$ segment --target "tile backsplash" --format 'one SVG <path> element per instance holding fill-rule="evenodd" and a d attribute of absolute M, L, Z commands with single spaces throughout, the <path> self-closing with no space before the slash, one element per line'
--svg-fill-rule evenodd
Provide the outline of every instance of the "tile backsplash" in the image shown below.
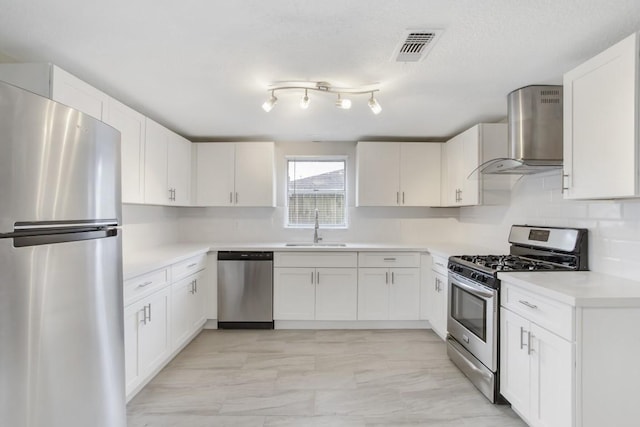
<path fill-rule="evenodd" d="M 457 239 L 461 241 L 485 242 L 485 246 L 504 251 L 508 250 L 507 242 L 510 224 L 522 224 L 575 227 L 589 229 L 589 266 L 591 270 L 632 279 L 640 279 L 640 200 L 622 200 L 584 201 L 564 200 L 562 196 L 560 170 L 541 174 L 522 177 L 513 184 L 510 206 L 485 206 L 461 208 L 457 230 Z"/>

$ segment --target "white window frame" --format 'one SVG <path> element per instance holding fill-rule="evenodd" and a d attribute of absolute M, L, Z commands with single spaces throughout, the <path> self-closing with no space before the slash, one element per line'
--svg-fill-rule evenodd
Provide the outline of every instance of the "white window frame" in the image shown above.
<path fill-rule="evenodd" d="M 288 173 L 289 161 L 316 161 L 320 162 L 325 161 L 329 162 L 334 161 L 340 161 L 344 162 L 344 184 L 345 188 L 344 213 L 344 225 L 332 225 L 320 224 L 320 229 L 348 229 L 349 225 L 348 208 L 349 204 L 348 177 L 348 157 L 343 155 L 309 155 L 305 156 L 285 156 L 284 169 L 285 169 L 284 190 L 285 207 L 284 224 L 285 228 L 294 229 L 313 229 L 315 224 L 289 224 L 289 204 L 288 181 Z"/>

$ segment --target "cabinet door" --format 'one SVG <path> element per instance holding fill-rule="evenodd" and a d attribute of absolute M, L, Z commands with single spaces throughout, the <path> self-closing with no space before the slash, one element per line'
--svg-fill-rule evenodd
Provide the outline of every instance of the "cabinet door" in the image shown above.
<path fill-rule="evenodd" d="M 148 306 L 146 324 L 144 321 L 140 324 L 138 345 L 140 370 L 143 376 L 145 376 L 158 367 L 166 358 L 170 352 L 171 348 L 170 335 L 169 312 L 170 287 L 166 287 L 143 300 L 142 304 Z"/>
<path fill-rule="evenodd" d="M 443 339 L 446 339 L 447 331 L 447 323 L 448 285 L 447 276 L 437 272 L 433 272 L 431 287 L 429 287 L 431 307 L 429 320 L 433 330 Z"/>
<path fill-rule="evenodd" d="M 192 318 L 192 332 L 201 327 L 206 321 L 206 301 L 207 291 L 205 281 L 206 273 L 204 270 L 197 273 L 194 277 L 195 294 L 193 295 L 191 308 L 193 313 Z"/>
<path fill-rule="evenodd" d="M 274 268 L 274 320 L 314 320 L 315 316 L 315 269 L 311 268 Z"/>
<path fill-rule="evenodd" d="M 390 275 L 389 269 L 381 268 L 358 268 L 358 320 L 389 320 L 389 297 Z"/>
<path fill-rule="evenodd" d="M 190 201 L 191 188 L 190 184 L 191 178 L 191 142 L 180 136 L 172 132 L 168 131 L 168 157 L 167 176 L 168 188 L 173 190 L 173 197 L 169 203 L 182 206 L 189 205 Z"/>
<path fill-rule="evenodd" d="M 93 117 L 102 121 L 106 111 L 109 97 L 104 93 L 84 82 L 67 72 L 53 65 L 52 70 L 53 75 L 52 80 L 51 99 L 76 109 Z"/>
<path fill-rule="evenodd" d="M 141 114 L 110 97 L 105 122 L 121 132 L 121 169 L 122 203 L 144 203 L 144 154 L 145 132 L 145 117 Z"/>
<path fill-rule="evenodd" d="M 356 320 L 357 316 L 357 298 L 358 294 L 357 277 L 357 268 L 316 268 L 315 310 L 315 320 Z"/>
<path fill-rule="evenodd" d="M 236 151 L 235 158 L 235 193 L 234 198 L 236 206 L 253 206 L 274 207 L 275 203 L 274 144 L 269 142 L 258 142 L 256 143 L 238 143 L 234 146 Z"/>
<path fill-rule="evenodd" d="M 446 176 L 445 195 L 442 196 L 443 203 L 447 206 L 455 206 L 459 204 L 458 199 L 459 192 L 462 188 L 462 183 L 459 176 L 462 174 L 463 136 L 459 135 L 446 142 L 446 148 L 445 146 Z"/>
<path fill-rule="evenodd" d="M 390 272 L 389 303 L 389 320 L 419 320 L 419 298 L 420 294 L 419 283 L 419 268 L 392 268 Z"/>
<path fill-rule="evenodd" d="M 552 427 L 572 426 L 574 407 L 573 399 L 574 381 L 574 345 L 568 341 L 532 323 L 531 328 L 531 409 L 529 418 L 532 424 L 537 426 Z"/>
<path fill-rule="evenodd" d="M 441 148 L 442 144 L 438 143 L 401 143 L 400 164 L 400 176 L 401 204 L 404 206 L 440 206 L 441 152 Z"/>
<path fill-rule="evenodd" d="M 500 330 L 500 392 L 522 416 L 528 419 L 530 412 L 531 383 L 530 378 L 530 359 L 528 347 L 529 343 L 529 321 L 503 308 L 501 309 Z"/>
<path fill-rule="evenodd" d="M 481 126 L 475 126 L 461 134 L 462 153 L 461 162 L 458 163 L 460 167 L 457 172 L 460 191 L 459 196 L 458 205 L 464 206 L 479 205 L 480 184 L 481 174 L 475 171 L 479 164 L 480 158 L 480 136 Z"/>
<path fill-rule="evenodd" d="M 194 283 L 195 277 L 189 276 L 171 285 L 171 325 L 172 349 L 176 349 L 185 342 L 192 332 L 193 319 L 196 315 L 193 311 L 195 296 L 195 287 Z"/>
<path fill-rule="evenodd" d="M 144 317 L 143 310 L 144 302 L 139 302 L 126 307 L 124 311 L 124 339 L 125 361 L 125 382 L 127 395 L 139 384 L 142 378 L 139 361 L 139 331 L 141 327 L 141 323 Z"/>
<path fill-rule="evenodd" d="M 564 141 L 563 145 L 564 167 L 564 197 L 569 199 L 614 198 L 630 197 L 638 195 L 638 76 L 638 34 L 634 34 L 564 75 Z"/>
<path fill-rule="evenodd" d="M 171 197 L 168 186 L 168 141 L 169 131 L 162 126 L 146 117 L 145 152 L 144 182 L 145 184 L 145 203 L 149 204 L 168 205 Z"/>
<path fill-rule="evenodd" d="M 366 142 L 358 142 L 357 151 L 356 206 L 398 206 L 400 202 L 400 175 L 399 171 L 400 157 L 400 143 L 382 142 Z"/>
<path fill-rule="evenodd" d="M 231 206 L 234 202 L 235 146 L 234 143 L 196 143 L 196 175 L 195 189 L 196 199 L 195 203 L 199 206 Z"/>

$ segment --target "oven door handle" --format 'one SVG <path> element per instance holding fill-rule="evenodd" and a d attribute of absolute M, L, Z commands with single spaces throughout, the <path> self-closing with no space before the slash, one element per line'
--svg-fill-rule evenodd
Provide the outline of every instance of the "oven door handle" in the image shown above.
<path fill-rule="evenodd" d="M 476 287 L 462 282 L 457 280 L 453 281 L 452 280 L 452 284 L 468 291 L 474 295 L 478 296 L 485 299 L 489 299 L 494 297 L 494 293 L 480 289 Z"/>

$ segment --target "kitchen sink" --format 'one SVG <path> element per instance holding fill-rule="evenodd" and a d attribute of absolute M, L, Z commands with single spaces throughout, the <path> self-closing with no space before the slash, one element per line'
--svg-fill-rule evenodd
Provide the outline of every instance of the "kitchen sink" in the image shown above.
<path fill-rule="evenodd" d="M 346 247 L 346 243 L 331 243 L 327 242 L 319 243 L 307 243 L 299 242 L 301 243 L 295 242 L 297 243 L 286 243 L 285 246 L 290 247 Z"/>

